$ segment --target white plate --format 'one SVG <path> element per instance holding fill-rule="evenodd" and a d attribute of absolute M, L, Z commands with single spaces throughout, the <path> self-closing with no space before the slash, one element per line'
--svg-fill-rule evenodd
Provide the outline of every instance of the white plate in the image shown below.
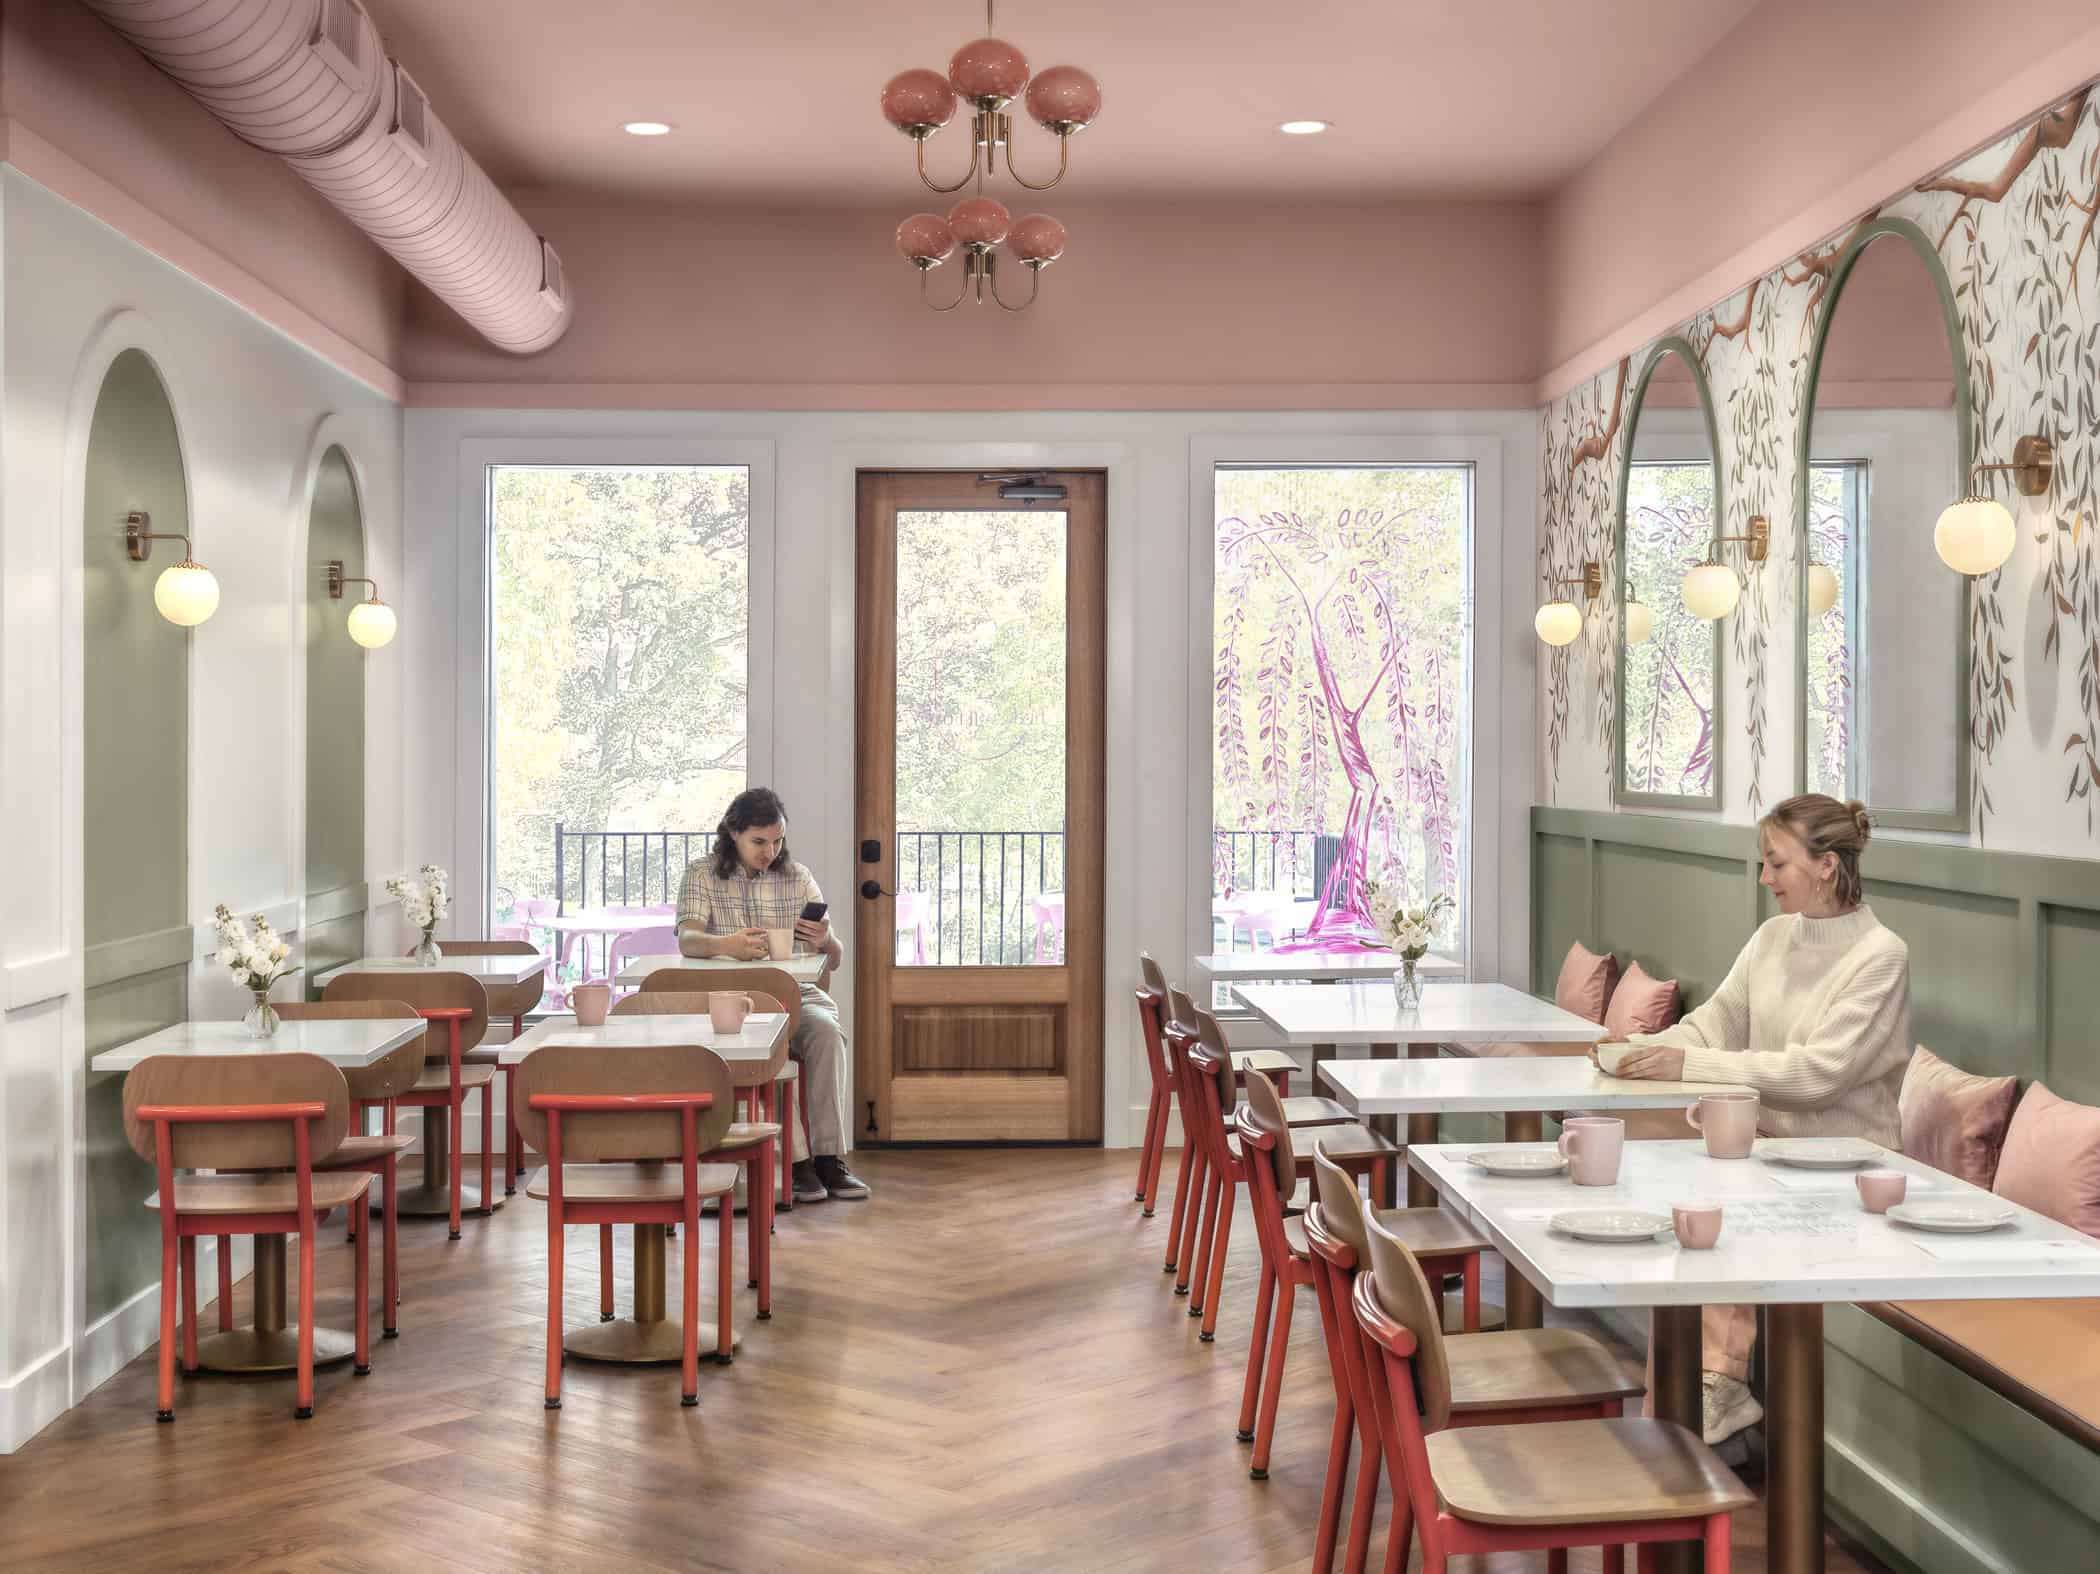
<path fill-rule="evenodd" d="M 1907 1201 L 1890 1206 L 1885 1215 L 1892 1221 L 1917 1229 L 1946 1233 L 1979 1233 L 1999 1228 L 2014 1221 L 2018 1212 L 2010 1206 L 1936 1201 Z"/>
<path fill-rule="evenodd" d="M 1756 1156 L 1771 1162 L 1812 1169 L 1851 1169 L 1884 1162 L 1888 1154 L 1879 1146 L 1857 1139 L 1759 1140 L 1755 1147 Z"/>
<path fill-rule="evenodd" d="M 1553 1230 L 1587 1241 L 1615 1243 L 1645 1242 L 1672 1228 L 1670 1217 L 1645 1211 L 1622 1209 L 1569 1210 L 1555 1214 L 1548 1223 Z"/>
<path fill-rule="evenodd" d="M 1558 1174 L 1566 1169 L 1568 1160 L 1552 1149 L 1519 1149 L 1480 1150 L 1467 1155 L 1468 1163 L 1490 1174 L 1499 1176 L 1536 1178 Z"/>

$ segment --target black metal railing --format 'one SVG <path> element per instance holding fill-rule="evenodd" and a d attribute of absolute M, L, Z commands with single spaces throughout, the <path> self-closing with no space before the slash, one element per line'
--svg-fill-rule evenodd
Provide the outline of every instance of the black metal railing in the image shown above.
<path fill-rule="evenodd" d="M 1213 896 L 1222 895 L 1226 889 L 1274 891 L 1305 898 L 1316 897 L 1340 849 L 1341 837 L 1302 829 L 1274 830 L 1213 830 Z"/>
<path fill-rule="evenodd" d="M 713 831 L 578 831 L 557 822 L 554 828 L 554 895 L 559 913 L 592 908 L 676 903 L 686 864 L 712 850 Z"/>
<path fill-rule="evenodd" d="M 898 890 L 899 958 L 913 965 L 952 965 L 1014 966 L 1063 960 L 1063 893 L 1065 876 L 1065 832 L 1057 831 L 899 830 L 896 834 L 895 876 Z"/>

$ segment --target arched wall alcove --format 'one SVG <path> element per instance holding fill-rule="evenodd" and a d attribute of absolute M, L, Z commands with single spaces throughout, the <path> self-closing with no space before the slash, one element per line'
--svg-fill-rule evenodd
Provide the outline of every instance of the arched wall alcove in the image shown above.
<path fill-rule="evenodd" d="M 347 452 L 331 443 L 315 468 L 307 534 L 304 616 L 305 660 L 305 909 L 302 954 L 310 994 L 317 974 L 364 954 L 367 893 L 365 878 L 365 652 L 346 632 L 346 616 L 369 587 L 350 585 L 340 600 L 328 596 L 328 565 L 339 560 L 347 577 L 366 574 L 363 514 L 357 475 Z"/>
<path fill-rule="evenodd" d="M 160 372 L 146 353 L 133 347 L 111 361 L 94 405 L 86 448 L 82 529 L 83 690 L 82 897 L 85 1057 L 186 1019 L 192 936 L 187 909 L 189 633 L 160 616 L 152 594 L 158 573 L 181 558 L 179 542 L 155 542 L 148 562 L 135 564 L 126 554 L 125 517 L 143 509 L 156 532 L 190 533 L 188 486 L 175 412 Z M 159 1232 L 143 1201 L 154 1185 L 153 1173 L 129 1148 L 122 1125 L 122 1075 L 87 1075 L 85 1102 L 85 1313 L 90 1325 L 157 1279 Z"/>

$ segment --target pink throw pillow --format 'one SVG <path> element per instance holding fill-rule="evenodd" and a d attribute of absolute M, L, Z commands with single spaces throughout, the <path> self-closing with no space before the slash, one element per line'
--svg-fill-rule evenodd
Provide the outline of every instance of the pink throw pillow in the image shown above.
<path fill-rule="evenodd" d="M 1622 1041 L 1633 1034 L 1659 1032 L 1675 1023 L 1679 1015 L 1677 980 L 1654 980 L 1635 960 L 1612 991 L 1604 1018 L 1605 1029 L 1609 1040 Z"/>
<path fill-rule="evenodd" d="M 1609 953 L 1599 956 L 1577 942 L 1572 944 L 1559 975 L 1553 999 L 1559 1008 L 1600 1024 L 1604 1022 L 1607 1003 L 1619 974 L 1616 957 Z"/>
<path fill-rule="evenodd" d="M 1908 1067 L 1899 1096 L 1901 1151 L 1942 1171 L 1988 1190 L 1993 1186 L 2019 1094 L 2017 1077 L 1983 1077 L 1966 1073 L 1919 1044 Z"/>
<path fill-rule="evenodd" d="M 2032 1084 L 2016 1109 L 2009 1128 L 1993 1188 L 1997 1195 L 2042 1213 L 2087 1234 L 2100 1237 L 2100 1109 L 2065 1101 L 2038 1082 Z"/>

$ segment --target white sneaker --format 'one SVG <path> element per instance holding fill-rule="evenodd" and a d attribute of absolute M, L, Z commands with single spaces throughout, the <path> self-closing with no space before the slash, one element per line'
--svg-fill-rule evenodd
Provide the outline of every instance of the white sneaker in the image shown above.
<path fill-rule="evenodd" d="M 1714 1446 L 1759 1421 L 1763 1414 L 1762 1407 L 1743 1382 L 1724 1374 L 1710 1371 L 1702 1373 L 1702 1427 L 1705 1444 Z"/>

